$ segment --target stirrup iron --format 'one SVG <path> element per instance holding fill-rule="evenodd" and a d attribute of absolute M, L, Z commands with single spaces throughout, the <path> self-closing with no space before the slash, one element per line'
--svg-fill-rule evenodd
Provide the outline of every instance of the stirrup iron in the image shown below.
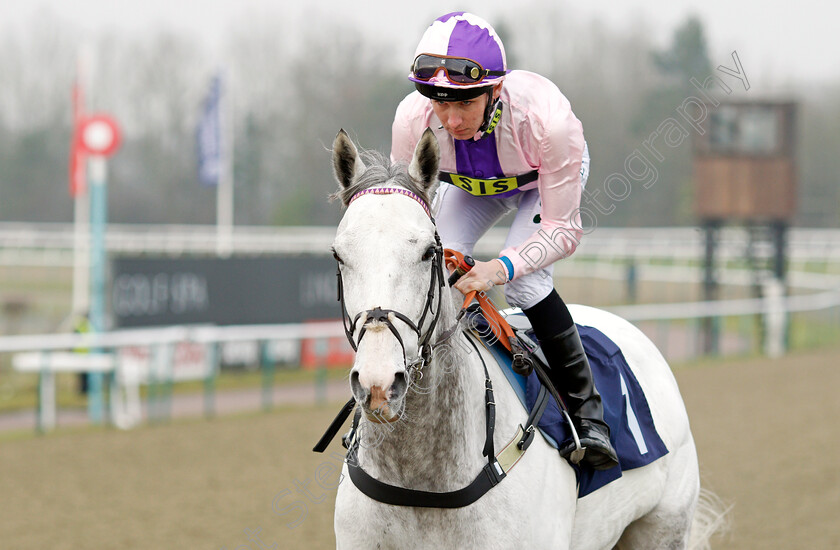
<path fill-rule="evenodd" d="M 570 454 L 568 458 L 571 463 L 577 465 L 581 462 L 585 455 L 586 448 L 581 446 L 580 440 L 576 429 L 566 408 L 564 406 L 561 410 L 567 421 L 575 444 L 575 449 Z"/>

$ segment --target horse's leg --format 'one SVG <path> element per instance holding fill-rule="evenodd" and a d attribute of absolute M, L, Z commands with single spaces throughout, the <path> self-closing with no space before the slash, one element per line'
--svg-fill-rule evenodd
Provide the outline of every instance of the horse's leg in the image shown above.
<path fill-rule="evenodd" d="M 690 439 L 687 443 L 674 452 L 670 458 L 669 474 L 661 498 L 657 504 L 649 513 L 630 524 L 625 530 L 616 547 L 621 550 L 632 549 L 650 549 L 675 550 L 687 548 L 692 521 L 700 489 L 699 485 L 697 457 L 694 441 Z"/>

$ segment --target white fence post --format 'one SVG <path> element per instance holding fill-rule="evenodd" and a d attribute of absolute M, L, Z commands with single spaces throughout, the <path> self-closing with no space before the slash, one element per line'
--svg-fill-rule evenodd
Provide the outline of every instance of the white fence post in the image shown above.
<path fill-rule="evenodd" d="M 765 280 L 763 287 L 763 293 L 765 304 L 764 316 L 765 332 L 765 354 L 773 359 L 784 355 L 786 348 L 785 342 L 786 336 L 786 313 L 784 297 L 784 284 L 776 277 Z"/>
<path fill-rule="evenodd" d="M 39 382 L 38 386 L 39 396 L 38 421 L 38 430 L 43 433 L 53 430 L 56 424 L 56 402 L 55 373 L 49 368 L 50 352 L 39 353 L 40 363 Z"/>

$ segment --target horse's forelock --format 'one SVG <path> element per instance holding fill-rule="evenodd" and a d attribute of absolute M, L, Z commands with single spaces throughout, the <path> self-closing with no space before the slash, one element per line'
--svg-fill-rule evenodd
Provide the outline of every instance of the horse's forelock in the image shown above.
<path fill-rule="evenodd" d="M 346 207 L 352 198 L 361 191 L 386 184 L 405 188 L 418 196 L 429 206 L 431 201 L 427 191 L 413 181 L 407 171 L 407 164 L 400 162 L 392 163 L 388 157 L 376 151 L 364 151 L 360 153 L 366 169 L 356 180 L 352 185 L 340 189 L 330 197 L 340 199 Z"/>

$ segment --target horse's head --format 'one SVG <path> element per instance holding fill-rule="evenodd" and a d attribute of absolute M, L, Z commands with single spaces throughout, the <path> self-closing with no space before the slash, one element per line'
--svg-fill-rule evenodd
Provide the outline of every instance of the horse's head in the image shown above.
<path fill-rule="evenodd" d="M 416 147 L 413 158 L 407 169 L 375 153 L 360 154 L 343 129 L 335 139 L 333 150 L 333 168 L 340 187 L 336 195 L 348 209 L 339 225 L 333 247 L 340 274 L 340 291 L 343 295 L 348 337 L 357 351 L 350 378 L 354 397 L 371 419 L 390 422 L 397 419 L 403 411 L 408 384 L 408 369 L 424 351 L 428 354 L 431 334 L 440 305 L 442 274 L 440 243 L 428 209 L 431 189 L 437 180 L 440 152 L 434 134 L 427 129 Z"/>

